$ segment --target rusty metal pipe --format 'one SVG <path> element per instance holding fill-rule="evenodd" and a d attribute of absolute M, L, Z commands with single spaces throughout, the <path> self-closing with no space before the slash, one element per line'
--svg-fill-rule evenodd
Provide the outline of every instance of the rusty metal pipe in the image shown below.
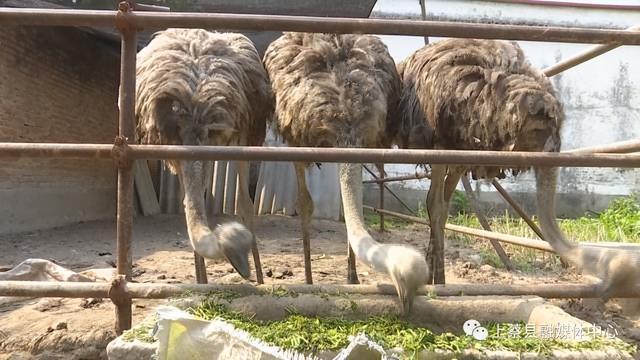
<path fill-rule="evenodd" d="M 402 164 L 418 164 L 423 163 L 465 165 L 510 166 L 555 166 L 578 167 L 640 167 L 640 153 L 626 154 L 582 154 L 535 152 L 517 152 L 454 150 L 423 150 L 328 148 L 296 147 L 189 146 L 173 145 L 127 145 L 127 151 L 131 159 L 137 159 L 238 160 L 325 162 L 336 163 L 342 162 L 365 163 L 374 163 L 378 162 Z M 100 158 L 110 158 L 113 146 L 104 144 L 8 143 L 0 143 L 0 158 L 31 157 Z"/>
<path fill-rule="evenodd" d="M 561 153 L 576 154 L 601 153 L 630 153 L 640 151 L 640 139 L 632 139 L 630 140 L 622 141 L 604 145 L 580 148 L 563 151 Z M 363 181 L 363 183 L 374 183 L 391 182 L 413 180 L 418 180 L 431 177 L 428 173 L 421 172 L 410 175 L 389 177 L 382 179 L 371 179 Z"/>
<path fill-rule="evenodd" d="M 169 12 L 171 11 L 170 7 L 156 5 L 148 4 L 144 4 L 136 3 L 135 6 L 134 10 L 139 11 L 150 11 L 165 12 Z"/>
<path fill-rule="evenodd" d="M 461 165 L 518 166 L 562 166 L 585 167 L 640 167 L 640 155 L 584 154 L 573 154 L 551 153 L 451 150 L 416 150 L 339 148 L 267 147 L 195 146 L 160 145 L 130 145 L 132 156 L 137 159 L 191 159 L 226 160 L 299 161 L 373 163 L 379 162 L 388 163 L 416 164 L 425 163 Z"/>
<path fill-rule="evenodd" d="M 608 44 L 604 44 L 596 45 L 576 55 L 561 61 L 553 65 L 542 70 L 546 76 L 551 77 L 585 62 L 598 56 L 620 47 L 622 44 L 618 42 Z M 640 31 L 640 26 L 633 26 L 625 30 L 628 31 Z"/>
<path fill-rule="evenodd" d="M 396 295 L 394 287 L 390 284 L 368 285 L 312 285 L 300 284 L 264 285 L 237 284 L 225 285 L 203 284 L 169 284 L 147 283 L 127 283 L 124 290 L 133 298 L 162 299 L 183 295 L 187 293 L 203 294 L 219 291 L 231 291 L 241 296 L 260 294 L 266 295 L 283 290 L 297 294 L 307 293 L 312 294 L 322 293 L 331 295 L 352 294 L 381 295 Z M 546 298 L 597 298 L 598 294 L 594 285 L 584 284 L 505 285 L 495 284 L 486 285 L 465 284 L 450 284 L 446 285 L 425 286 L 418 292 L 422 294 L 435 294 L 439 296 L 540 296 Z M 0 296 L 27 297 L 106 298 L 112 284 L 106 283 L 19 281 L 1 281 L 0 286 Z M 640 297 L 640 287 L 624 289 L 619 293 L 613 295 L 617 298 L 635 298 Z"/>
<path fill-rule="evenodd" d="M 392 177 L 381 178 L 365 180 L 364 179 L 363 184 L 374 183 L 381 183 L 401 181 L 414 180 L 419 180 L 424 178 L 428 178 L 431 176 L 428 174 L 423 172 L 421 173 L 417 173 L 413 175 L 409 175 Z"/>
<path fill-rule="evenodd" d="M 291 31 L 343 33 L 356 33 L 473 38 L 585 43 L 612 43 L 617 42 L 624 45 L 640 45 L 640 32 L 636 31 L 554 27 L 539 26 L 505 25 L 433 21 L 309 17 L 303 16 L 191 13 L 138 12 L 124 15 L 121 19 L 138 28 L 166 28 L 173 27 L 196 28 L 214 28 L 220 30 Z M 116 22 L 115 12 L 93 10 L 31 9 L 0 8 L 0 22 L 4 25 L 75 26 L 114 26 Z"/>
<path fill-rule="evenodd" d="M 0 144 L 0 158 L 76 158 L 99 159 L 107 159 L 112 157 L 113 144 L 71 144 L 49 143 L 28 143 L 4 142 Z"/>
<path fill-rule="evenodd" d="M 573 154 L 606 153 L 630 153 L 640 151 L 640 138 L 628 140 L 608 144 L 589 147 L 586 147 L 562 151 L 562 153 Z"/>
<path fill-rule="evenodd" d="M 131 244 L 133 220 L 133 192 L 134 180 L 132 160 L 125 157 L 119 160 L 118 167 L 117 194 L 117 273 L 124 276 L 127 281 L 131 281 L 132 271 L 132 259 Z M 121 29 L 121 61 L 119 99 L 119 138 L 125 148 L 127 141 L 134 141 L 135 131 L 135 88 L 137 44 L 137 31 L 133 28 L 128 26 Z M 115 300 L 116 310 L 116 333 L 120 334 L 124 330 L 132 328 L 132 304 L 131 299 L 126 297 Z M 126 13 L 127 9 L 121 9 L 122 13 Z M 131 6 L 128 2 L 125 6 Z"/>
<path fill-rule="evenodd" d="M 402 206 L 410 212 L 415 215 L 415 211 L 404 201 L 392 190 L 385 184 L 381 182 L 381 186 L 383 190 L 386 189 Z M 366 165 L 362 167 L 370 174 L 370 175 L 374 177 L 374 179 L 378 179 L 378 178 L 374 172 L 372 172 Z"/>

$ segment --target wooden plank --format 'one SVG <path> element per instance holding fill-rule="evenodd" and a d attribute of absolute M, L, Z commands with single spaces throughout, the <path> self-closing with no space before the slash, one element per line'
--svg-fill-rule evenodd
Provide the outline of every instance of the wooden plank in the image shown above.
<path fill-rule="evenodd" d="M 134 160 L 134 179 L 135 189 L 141 206 L 142 214 L 146 216 L 158 214 L 160 213 L 160 207 L 149 169 L 145 160 Z"/>

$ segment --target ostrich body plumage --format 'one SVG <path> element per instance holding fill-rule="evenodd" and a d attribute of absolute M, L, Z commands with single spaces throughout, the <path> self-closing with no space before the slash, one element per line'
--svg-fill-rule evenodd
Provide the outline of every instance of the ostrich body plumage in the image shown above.
<path fill-rule="evenodd" d="M 215 33 L 200 29 L 168 29 L 156 34 L 148 45 L 139 52 L 137 58 L 136 99 L 137 134 L 141 143 L 185 145 L 186 140 L 193 145 L 262 145 L 265 136 L 266 120 L 273 110 L 273 100 L 268 78 L 258 54 L 252 42 L 244 35 L 232 33 Z"/>
<path fill-rule="evenodd" d="M 470 150 L 519 151 L 559 151 L 561 143 L 559 132 L 564 119 L 562 108 L 551 83 L 544 74 L 529 64 L 520 48 L 515 42 L 466 39 L 452 39 L 437 42 L 418 50 L 398 65 L 404 85 L 401 101 L 403 138 L 407 147 Z M 472 171 L 477 178 L 491 178 L 502 174 L 503 169 L 488 167 L 471 167 Z"/>
<path fill-rule="evenodd" d="M 286 33 L 271 44 L 265 54 L 264 63 L 270 77 L 276 101 L 275 111 L 276 127 L 289 146 L 341 147 L 387 147 L 395 138 L 400 123 L 394 118 L 401 84 L 394 62 L 381 40 L 375 36 L 295 33 Z M 401 300 L 403 311 L 408 311 L 415 291 L 425 280 L 426 264 L 421 254 L 410 247 L 377 243 L 366 230 L 362 212 L 362 170 L 360 164 L 340 164 L 340 179 L 345 219 L 350 247 L 357 258 L 376 270 L 388 273 L 395 285 Z M 298 197 L 301 214 L 307 281 L 311 283 L 308 245 L 310 220 L 313 209 L 312 200 L 307 190 L 303 164 L 295 164 L 298 181 Z M 358 282 L 354 267 L 349 266 L 349 282 Z"/>
<path fill-rule="evenodd" d="M 270 76 L 276 100 L 277 129 L 290 146 L 343 147 L 376 147 L 387 146 L 397 130 L 399 123 L 392 118 L 400 90 L 400 83 L 394 63 L 386 47 L 377 37 L 368 36 L 298 33 L 287 33 L 269 45 L 264 58 L 265 66 Z"/>
<path fill-rule="evenodd" d="M 551 83 L 545 75 L 529 63 L 517 43 L 505 41 L 462 39 L 447 39 L 423 47 L 397 66 L 404 85 L 401 101 L 402 121 L 400 136 L 404 146 L 415 148 L 515 151 L 541 151 L 556 152 L 560 150 L 560 132 L 564 119 L 564 112 Z M 538 214 L 543 235 L 556 252 L 580 267 L 602 278 L 601 295 L 605 299 L 616 289 L 633 283 L 640 267 L 640 256 L 620 250 L 585 248 L 567 239 L 556 223 L 555 200 L 557 168 L 537 167 L 536 174 Z M 430 276 L 429 282 L 444 283 L 444 268 L 443 255 L 444 233 L 450 198 L 460 177 L 469 170 L 478 178 L 491 178 L 504 175 L 505 169 L 484 166 L 462 167 L 448 167 L 444 165 L 432 165 L 431 185 L 427 197 L 427 206 L 432 229 L 428 252 Z"/>
<path fill-rule="evenodd" d="M 191 145 L 261 145 L 265 137 L 266 119 L 271 116 L 273 109 L 273 100 L 268 77 L 257 52 L 251 41 L 241 34 L 217 33 L 199 29 L 168 29 L 154 34 L 150 43 L 137 54 L 136 111 L 138 142 L 148 144 Z M 227 258 L 242 276 L 249 277 L 248 252 L 254 246 L 254 257 L 258 253 L 251 232 L 242 224 L 233 222 L 220 225 L 213 230 L 209 228 L 204 206 L 204 185 L 203 178 L 207 164 L 201 161 L 172 161 L 166 162 L 170 170 L 179 177 L 185 191 L 184 206 L 190 240 L 196 253 L 207 258 Z M 240 203 L 249 202 L 248 194 L 240 190 Z M 246 210 L 251 207 L 246 204 L 241 204 Z M 240 170 L 240 177 L 247 176 Z M 251 216 L 245 212 L 243 217 Z"/>

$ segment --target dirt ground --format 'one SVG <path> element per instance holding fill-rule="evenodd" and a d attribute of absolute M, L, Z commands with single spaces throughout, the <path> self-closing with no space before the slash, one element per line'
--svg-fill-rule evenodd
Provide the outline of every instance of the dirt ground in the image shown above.
<path fill-rule="evenodd" d="M 8 303 L 0 301 L 0 359 L 106 359 L 105 347 L 114 337 L 114 307 L 108 299 L 27 299 Z M 39 232 L 0 236 L 0 271 L 6 270 L 28 258 L 47 259 L 67 268 L 78 271 L 94 268 L 111 268 L 115 257 L 115 223 L 111 221 L 95 221 Z M 190 248 L 183 216 L 136 217 L 134 228 L 134 280 L 138 282 L 194 283 L 193 255 Z M 258 218 L 256 231 L 259 241 L 266 283 L 304 283 L 304 271 L 298 218 L 279 216 L 263 216 Z M 586 281 L 569 270 L 546 266 L 543 262 L 531 272 L 510 272 L 481 263 L 475 249 L 452 241 L 447 246 L 447 283 L 462 283 L 541 284 Z M 312 234 L 312 256 L 314 281 L 318 283 L 346 283 L 346 236 L 344 223 L 314 220 Z M 556 300 L 555 303 L 574 316 L 605 327 L 613 322 L 619 330 L 619 337 L 640 346 L 640 318 L 635 314 L 627 312 L 629 305 L 611 301 L 605 306 L 596 302 Z M 372 229 L 372 235 L 382 242 L 407 242 L 423 250 L 428 231 L 426 226 L 413 225 L 405 229 L 388 230 L 384 234 Z M 209 263 L 207 268 L 211 282 L 238 283 L 245 281 L 226 263 Z M 134 325 L 150 313 L 163 301 L 134 299 Z M 358 270 L 361 283 L 389 282 L 387 277 L 370 271 L 365 265 L 360 264 Z"/>

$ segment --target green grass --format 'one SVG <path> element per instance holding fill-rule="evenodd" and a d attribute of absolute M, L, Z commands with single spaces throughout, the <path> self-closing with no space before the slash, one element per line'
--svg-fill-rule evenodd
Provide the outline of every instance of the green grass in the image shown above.
<path fill-rule="evenodd" d="M 630 353 L 634 352 L 636 348 L 619 340 L 608 339 L 603 337 L 581 342 L 569 342 L 556 339 L 545 339 L 537 337 L 527 337 L 522 326 L 522 334 L 514 338 L 498 336 L 496 323 L 488 325 L 489 337 L 486 341 L 478 341 L 469 336 L 460 336 L 450 333 L 436 334 L 425 328 L 416 327 L 397 317 L 385 316 L 373 316 L 365 321 L 351 321 L 339 318 L 306 317 L 292 311 L 286 318 L 278 321 L 258 321 L 238 312 L 230 310 L 212 298 L 203 302 L 198 306 L 188 310 L 194 315 L 206 320 L 220 318 L 232 324 L 237 328 L 246 331 L 256 338 L 274 346 L 306 353 L 316 353 L 327 350 L 337 350 L 348 346 L 348 336 L 364 333 L 387 349 L 397 347 L 403 348 L 413 359 L 416 354 L 424 350 L 447 350 L 458 353 L 470 348 L 491 350 L 530 351 L 548 355 L 553 349 L 592 349 L 596 350 L 611 347 Z"/>
<path fill-rule="evenodd" d="M 415 224 L 405 220 L 390 216 L 385 216 L 385 230 L 400 229 L 405 229 Z M 379 229 L 380 225 L 380 215 L 370 210 L 365 209 L 364 212 L 365 224 L 370 227 L 374 229 Z"/>
<path fill-rule="evenodd" d="M 617 199 L 611 202 L 609 208 L 599 215 L 599 219 L 604 226 L 608 237 L 613 238 L 633 238 L 637 243 L 640 236 L 640 194 L 634 194 L 631 196 Z"/>

